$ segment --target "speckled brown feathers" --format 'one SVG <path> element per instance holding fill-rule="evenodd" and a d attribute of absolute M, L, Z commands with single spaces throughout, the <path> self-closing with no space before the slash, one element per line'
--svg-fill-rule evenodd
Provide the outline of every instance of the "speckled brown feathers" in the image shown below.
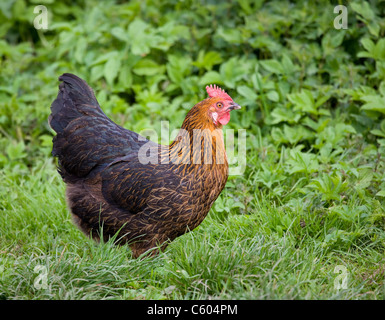
<path fill-rule="evenodd" d="M 115 235 L 118 243 L 129 243 L 135 258 L 150 249 L 159 247 L 163 249 L 175 238 L 197 227 L 203 220 L 224 187 L 228 177 L 228 167 L 221 128 L 216 128 L 205 111 L 209 102 L 215 102 L 214 98 L 207 99 L 194 106 L 188 114 L 182 126 L 181 132 L 189 132 L 190 144 L 177 144 L 181 139 L 181 135 L 169 146 L 161 146 L 144 139 L 137 134 L 121 127 L 111 121 L 102 111 L 91 88 L 83 80 L 72 74 L 64 74 L 58 79 L 62 81 L 57 98 L 52 104 L 49 122 L 57 134 L 53 140 L 53 155 L 59 158 L 59 171 L 67 186 L 66 193 L 67 201 L 75 222 L 83 232 L 97 240 L 102 236 L 104 240 Z M 210 135 L 212 161 L 206 162 L 207 155 L 197 155 L 195 150 L 182 150 L 192 148 L 193 138 L 193 129 L 203 129 L 202 146 Z M 138 154 L 145 143 L 158 149 L 157 163 L 142 163 Z M 180 163 L 163 163 L 162 158 L 185 157 Z M 201 163 L 194 162 L 194 157 L 202 159 Z"/>

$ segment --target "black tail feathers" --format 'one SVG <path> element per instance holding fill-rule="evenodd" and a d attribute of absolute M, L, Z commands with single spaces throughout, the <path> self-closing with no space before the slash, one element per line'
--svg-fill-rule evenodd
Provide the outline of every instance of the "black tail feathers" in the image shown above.
<path fill-rule="evenodd" d="M 84 115 L 83 109 L 85 105 L 87 109 L 92 109 L 98 113 L 102 113 L 93 91 L 86 82 L 75 75 L 69 73 L 65 73 L 58 79 L 63 82 L 59 86 L 59 92 L 57 97 L 51 106 L 51 114 L 49 117 L 49 124 L 54 131 L 61 134 L 71 121 Z"/>

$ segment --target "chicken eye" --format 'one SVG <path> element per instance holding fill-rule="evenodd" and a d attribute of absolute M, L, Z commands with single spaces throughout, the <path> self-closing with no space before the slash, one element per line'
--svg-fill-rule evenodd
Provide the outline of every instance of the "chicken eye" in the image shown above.
<path fill-rule="evenodd" d="M 219 102 L 216 104 L 218 108 L 222 108 L 223 106 L 224 105 L 220 102 Z"/>

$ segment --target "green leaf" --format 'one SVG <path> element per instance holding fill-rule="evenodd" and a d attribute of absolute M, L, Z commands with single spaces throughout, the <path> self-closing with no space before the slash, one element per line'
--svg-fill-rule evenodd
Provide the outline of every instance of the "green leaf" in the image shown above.
<path fill-rule="evenodd" d="M 133 82 L 133 78 L 130 66 L 128 65 L 123 65 L 119 74 L 119 84 L 125 89 L 127 89 L 131 87 Z"/>
<path fill-rule="evenodd" d="M 310 131 L 304 128 L 303 126 L 299 125 L 293 127 L 286 125 L 284 125 L 284 134 L 286 138 L 291 144 L 295 144 L 302 140 L 305 140 L 309 138 L 313 137 L 313 133 Z"/>
<path fill-rule="evenodd" d="M 270 100 L 274 102 L 278 102 L 279 100 L 279 94 L 275 91 L 269 91 L 268 93 L 267 91 L 266 97 Z"/>
<path fill-rule="evenodd" d="M 80 38 L 77 42 L 77 43 L 74 56 L 77 62 L 82 63 L 86 52 L 87 46 L 87 42 L 82 38 Z"/>
<path fill-rule="evenodd" d="M 104 75 L 107 81 L 111 86 L 117 76 L 121 66 L 121 61 L 119 56 L 117 55 L 115 55 L 108 60 L 104 67 Z"/>
<path fill-rule="evenodd" d="M 369 187 L 374 175 L 373 170 L 374 169 L 368 168 L 364 168 L 359 171 L 359 176 L 358 180 L 356 184 L 356 188 L 359 189 L 365 189 Z"/>
<path fill-rule="evenodd" d="M 127 34 L 127 31 L 124 30 L 120 27 L 115 27 L 111 30 L 111 34 L 118 39 L 124 42 L 126 42 L 130 39 L 129 38 Z"/>
<path fill-rule="evenodd" d="M 379 35 L 379 33 L 381 29 L 380 30 L 380 25 L 376 22 L 371 21 L 368 25 L 367 24 L 370 33 L 376 37 L 380 36 Z"/>
<path fill-rule="evenodd" d="M 242 36 L 241 31 L 235 28 L 227 28 L 219 27 L 217 31 L 217 36 L 224 39 L 226 42 L 234 44 L 238 44 L 242 43 Z"/>
<path fill-rule="evenodd" d="M 159 74 L 163 74 L 164 72 L 165 67 L 156 63 L 154 60 L 148 58 L 144 58 L 144 59 L 139 60 L 135 66 L 134 65 L 133 72 L 136 74 L 142 76 L 151 76 Z"/>
<path fill-rule="evenodd" d="M 298 113 L 294 113 L 292 110 L 281 107 L 276 107 L 270 114 L 273 120 L 272 120 L 271 124 L 276 124 L 281 122 L 296 123 L 298 122 L 301 117 L 302 116 Z"/>
<path fill-rule="evenodd" d="M 263 60 L 259 61 L 263 68 L 272 73 L 279 74 L 280 74 L 284 73 L 284 69 L 282 65 L 279 61 L 271 59 L 272 60 Z M 287 64 L 287 61 L 286 62 Z"/>
<path fill-rule="evenodd" d="M 376 60 L 380 60 L 384 61 L 385 59 L 385 39 L 380 39 L 375 45 L 373 41 L 368 38 L 365 38 L 361 40 L 362 44 L 367 51 L 362 52 L 362 51 L 357 53 L 358 58 L 359 57 L 365 57 L 372 58 Z"/>
<path fill-rule="evenodd" d="M 118 51 L 110 51 L 110 52 L 100 55 L 91 65 L 90 63 L 90 67 L 107 62 L 108 60 L 113 59 L 119 54 Z"/>
<path fill-rule="evenodd" d="M 367 110 L 380 112 L 384 114 L 385 114 L 385 97 L 382 97 L 378 95 L 370 95 L 362 97 L 362 100 L 366 102 L 361 108 L 363 110 Z"/>
<path fill-rule="evenodd" d="M 385 132 L 377 129 L 373 129 L 375 130 L 371 130 L 370 133 L 377 136 L 384 137 L 385 139 Z"/>
<path fill-rule="evenodd" d="M 177 55 L 169 55 L 168 58 L 169 62 L 166 67 L 169 78 L 175 83 L 181 83 L 184 79 L 186 76 L 190 75 L 191 71 L 191 60 L 189 57 Z"/>
<path fill-rule="evenodd" d="M 383 81 L 380 83 L 379 90 L 380 94 L 384 97 L 385 97 L 385 81 Z"/>
<path fill-rule="evenodd" d="M 196 61 L 192 63 L 195 66 L 199 68 L 203 68 L 207 70 L 211 70 L 213 66 L 221 63 L 222 62 L 222 58 L 220 54 L 219 53 L 214 51 L 210 51 L 206 53 L 202 50 L 199 53 Z"/>
<path fill-rule="evenodd" d="M 129 25 L 128 30 L 127 37 L 128 35 L 128 41 L 131 45 L 131 51 L 133 54 L 142 56 L 147 55 L 150 51 L 152 47 L 156 47 L 164 39 L 156 34 L 155 35 L 155 30 L 151 28 L 149 24 L 138 18 Z"/>
<path fill-rule="evenodd" d="M 313 114 L 318 114 L 317 107 L 316 107 L 312 92 L 306 89 L 304 89 L 300 91 L 302 92 L 289 94 L 288 97 L 289 101 L 293 103 L 295 105 L 295 109 Z"/>
<path fill-rule="evenodd" d="M 376 193 L 376 196 L 385 197 L 385 190 L 380 190 L 380 191 Z"/>
<path fill-rule="evenodd" d="M 319 168 L 319 164 L 317 160 L 316 155 L 308 153 L 304 153 L 296 150 L 290 150 L 289 157 L 287 161 L 288 168 L 287 171 L 290 175 L 291 174 L 303 172 L 308 174 L 311 173 L 316 172 Z"/>
<path fill-rule="evenodd" d="M 241 7 L 243 12 L 245 12 L 245 14 L 249 15 L 253 13 L 253 10 L 250 5 L 250 0 L 239 0 L 238 2 Z"/>
<path fill-rule="evenodd" d="M 371 20 L 375 17 L 375 15 L 369 3 L 365 1 L 364 1 L 360 3 L 356 2 L 352 2 L 350 5 L 353 10 L 360 15 L 365 18 L 365 19 L 370 21 Z"/>
<path fill-rule="evenodd" d="M 201 77 L 199 83 L 204 86 L 206 85 L 213 84 L 221 84 L 223 83 L 222 76 L 216 71 L 208 71 Z"/>
<path fill-rule="evenodd" d="M 361 43 L 365 49 L 369 52 L 372 52 L 374 50 L 375 46 L 374 42 L 369 38 L 363 38 L 362 40 L 361 38 Z"/>
<path fill-rule="evenodd" d="M 237 201 L 236 203 L 235 201 L 232 205 L 232 208 L 238 208 L 245 209 L 245 205 L 241 202 Z"/>
<path fill-rule="evenodd" d="M 237 82 L 241 79 L 247 74 L 248 70 L 248 64 L 242 59 L 237 58 L 239 57 L 233 57 L 226 61 L 227 62 L 221 64 L 220 69 L 220 73 L 222 77 L 222 80 L 225 85 L 230 88 L 235 88 Z"/>
<path fill-rule="evenodd" d="M 238 87 L 237 88 L 237 92 L 244 97 L 248 99 L 253 101 L 257 99 L 258 95 L 257 94 L 254 90 L 247 86 L 243 85 L 242 85 Z"/>
<path fill-rule="evenodd" d="M 90 81 L 92 83 L 96 82 L 96 81 L 104 76 L 104 65 L 96 65 L 91 68 L 91 72 Z"/>
<path fill-rule="evenodd" d="M 293 63 L 289 55 L 285 54 L 284 54 L 282 58 L 282 68 L 285 74 L 289 74 L 295 71 L 296 70 L 296 66 Z"/>
<path fill-rule="evenodd" d="M 324 104 L 328 99 L 329 101 L 330 96 L 328 95 L 324 95 L 326 96 L 323 96 L 317 100 L 314 106 L 316 107 L 314 108 L 317 108 Z"/>
<path fill-rule="evenodd" d="M 10 160 L 14 160 L 21 159 L 27 156 L 27 155 L 25 152 L 25 145 L 23 141 L 21 141 L 17 143 L 12 143 L 7 146 L 5 151 L 8 156 Z"/>

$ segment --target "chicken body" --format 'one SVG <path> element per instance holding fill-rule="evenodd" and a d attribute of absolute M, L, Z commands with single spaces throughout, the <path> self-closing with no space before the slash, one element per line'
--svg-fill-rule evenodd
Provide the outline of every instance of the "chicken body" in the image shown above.
<path fill-rule="evenodd" d="M 222 123 L 228 123 L 230 110 L 240 108 L 225 93 L 221 94 L 220 89 L 212 89 L 210 98 L 204 100 L 193 107 L 184 120 L 180 133 L 170 146 L 158 145 L 112 122 L 102 111 L 91 88 L 83 80 L 72 74 L 62 74 L 57 99 L 52 103 L 49 123 L 57 134 L 53 140 L 53 155 L 59 157 L 59 171 L 66 185 L 67 202 L 75 222 L 84 233 L 99 241 L 102 236 L 105 241 L 116 234 L 117 243 L 129 243 L 133 256 L 137 257 L 152 248 L 151 254 L 156 254 L 159 248 L 163 249 L 175 238 L 197 227 L 204 219 L 225 185 L 228 177 L 228 165 L 223 140 Z M 156 153 L 148 162 L 146 149 Z M 197 130 L 204 133 L 196 139 L 194 135 Z M 205 143 L 210 147 L 211 154 L 206 152 Z M 202 148 L 195 148 L 197 140 Z"/>

